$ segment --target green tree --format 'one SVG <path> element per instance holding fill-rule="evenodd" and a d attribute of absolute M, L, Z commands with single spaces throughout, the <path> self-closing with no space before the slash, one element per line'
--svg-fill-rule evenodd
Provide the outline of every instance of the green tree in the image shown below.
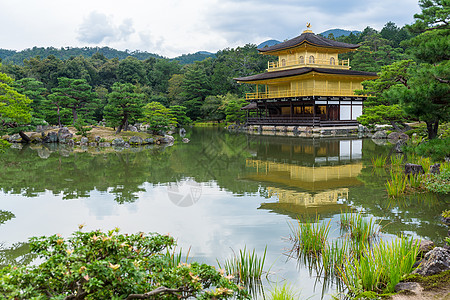
<path fill-rule="evenodd" d="M 18 92 L 28 97 L 32 102 L 30 105 L 33 110 L 33 116 L 40 118 L 44 118 L 44 114 L 42 110 L 42 106 L 44 101 L 45 101 L 45 97 L 48 91 L 44 86 L 42 82 L 39 81 L 34 78 L 22 78 L 22 79 L 14 81 L 12 85 Z"/>
<path fill-rule="evenodd" d="M 202 115 L 203 115 L 205 120 L 214 121 L 218 121 L 223 120 L 225 119 L 224 104 L 224 100 L 225 96 L 221 96 L 220 95 L 216 96 L 208 96 L 201 107 Z"/>
<path fill-rule="evenodd" d="M 33 102 L 28 97 L 18 92 L 12 87 L 13 83 L 13 79 L 5 74 L 0 72 L 0 131 L 18 132 L 24 141 L 30 141 L 27 135 L 23 132 L 24 126 L 30 122 L 32 117 L 31 112 L 32 111 L 30 105 Z"/>
<path fill-rule="evenodd" d="M 249 103 L 244 100 L 245 99 L 241 99 L 236 96 L 231 94 L 227 94 L 225 98 L 224 98 L 226 119 L 227 122 L 235 122 L 238 124 L 245 122 L 246 114 L 245 110 L 240 109 Z"/>
<path fill-rule="evenodd" d="M 142 93 L 137 93 L 135 86 L 129 83 L 115 83 L 112 87 L 112 92 L 107 95 L 108 103 L 105 107 L 104 114 L 106 120 L 115 127 L 118 126 L 116 133 L 120 133 L 122 129 L 126 131 L 130 121 L 134 121 L 141 116 L 144 96 Z"/>
<path fill-rule="evenodd" d="M 158 134 L 160 131 L 164 131 L 168 130 L 172 126 L 176 126 L 177 123 L 169 108 L 164 107 L 161 103 L 157 102 L 150 102 L 143 107 L 143 114 L 144 116 L 142 120 L 146 123 L 149 124 L 149 128 L 154 134 Z"/>
<path fill-rule="evenodd" d="M 84 116 L 84 119 L 91 117 L 94 112 L 96 105 L 98 101 L 96 93 L 92 91 L 92 87 L 87 83 L 85 79 L 71 79 L 63 77 L 58 78 L 58 87 L 52 89 L 53 99 L 57 100 L 60 105 L 66 108 L 71 109 L 73 117 L 73 121 L 74 125 L 78 117 L 78 113 L 83 112 Z"/>
<path fill-rule="evenodd" d="M 138 233 L 134 234 L 118 234 L 118 229 L 107 232 L 97 231 L 85 232 L 77 231 L 67 239 L 57 235 L 30 238 L 30 252 L 39 256 L 42 262 L 38 265 L 18 267 L 10 266 L 0 269 L 0 293 L 8 299 L 41 299 L 45 298 L 72 299 L 173 299 L 187 298 L 210 299 L 247 298 L 246 291 L 211 266 L 194 262 L 189 264 L 178 261 L 171 254 L 176 245 L 174 238 L 166 235 Z"/>
<path fill-rule="evenodd" d="M 187 125 L 191 123 L 192 123 L 192 121 L 186 114 L 186 107 L 178 105 L 174 105 L 169 107 L 169 113 L 174 120 L 176 121 L 177 125 Z"/>
<path fill-rule="evenodd" d="M 125 59 L 119 62 L 117 72 L 117 77 L 119 81 L 123 83 L 140 84 L 147 84 L 146 73 L 144 67 L 143 62 L 133 57 L 130 56 Z"/>

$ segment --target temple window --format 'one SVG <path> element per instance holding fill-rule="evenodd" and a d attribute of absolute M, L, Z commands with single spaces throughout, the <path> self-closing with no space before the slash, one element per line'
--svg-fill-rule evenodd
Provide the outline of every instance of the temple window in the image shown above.
<path fill-rule="evenodd" d="M 300 56 L 299 59 L 299 64 L 304 64 L 305 60 L 304 61 L 304 56 Z"/>
<path fill-rule="evenodd" d="M 335 65 L 335 61 L 334 57 L 331 57 L 330 60 L 330 65 Z"/>
<path fill-rule="evenodd" d="M 314 64 L 315 63 L 314 58 L 314 57 L 312 54 L 309 58 L 309 62 L 310 64 Z"/>
<path fill-rule="evenodd" d="M 282 67 L 286 66 L 286 60 L 284 59 L 281 60 L 281 65 Z"/>

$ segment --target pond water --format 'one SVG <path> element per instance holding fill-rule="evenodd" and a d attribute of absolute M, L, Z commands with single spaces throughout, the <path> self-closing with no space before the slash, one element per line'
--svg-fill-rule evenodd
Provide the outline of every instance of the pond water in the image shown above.
<path fill-rule="evenodd" d="M 195 128 L 188 131 L 189 144 L 183 144 L 178 136 L 176 144 L 170 147 L 158 147 L 138 148 L 121 151 L 91 149 L 87 152 L 40 145 L 8 150 L 0 155 L 0 264 L 31 261 L 26 244 L 29 237 L 59 233 L 68 236 L 78 228 L 78 224 L 85 224 L 85 230 L 121 228 L 121 232 L 150 232 L 169 233 L 178 239 L 178 244 L 186 251 L 190 248 L 190 258 L 215 265 L 244 247 L 262 254 L 267 245 L 265 270 L 271 270 L 264 284 L 266 293 L 276 284 L 287 282 L 305 298 L 316 299 L 330 299 L 336 288 L 333 284 L 324 284 L 324 279 L 297 261 L 286 256 L 293 244 L 289 241 L 290 228 L 298 216 L 319 216 L 322 222 L 331 221 L 331 238 L 340 236 L 338 221 L 341 211 L 347 209 L 358 209 L 383 222 L 383 239 L 402 233 L 429 239 L 441 244 L 447 233 L 440 221 L 440 213 L 449 207 L 450 198 L 422 194 L 395 201 L 388 199 L 384 188 L 385 172 L 375 172 L 371 165 L 371 158 L 380 154 L 389 155 L 390 147 L 375 144 L 371 139 L 342 138 L 310 139 L 294 137 L 248 135 L 216 129 Z"/>

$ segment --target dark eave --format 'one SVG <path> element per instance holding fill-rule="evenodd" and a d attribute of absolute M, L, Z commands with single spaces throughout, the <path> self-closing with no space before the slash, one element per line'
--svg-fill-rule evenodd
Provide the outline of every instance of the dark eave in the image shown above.
<path fill-rule="evenodd" d="M 353 70 L 341 69 L 318 68 L 305 67 L 299 68 L 277 71 L 267 72 L 245 77 L 237 78 L 233 79 L 240 82 L 247 82 L 263 80 L 267 80 L 286 77 L 296 76 L 306 74 L 311 72 L 315 72 L 323 74 L 328 74 L 350 76 L 355 76 L 372 77 L 376 78 L 377 74 L 372 72 L 366 72 Z"/>
<path fill-rule="evenodd" d="M 313 45 L 330 48 L 356 49 L 361 45 L 354 44 L 350 44 L 331 40 L 316 34 L 310 32 L 306 32 L 301 34 L 301 35 L 287 41 L 268 47 L 258 49 L 258 51 L 263 53 L 272 52 L 283 50 L 295 47 L 300 45 L 305 42 Z"/>

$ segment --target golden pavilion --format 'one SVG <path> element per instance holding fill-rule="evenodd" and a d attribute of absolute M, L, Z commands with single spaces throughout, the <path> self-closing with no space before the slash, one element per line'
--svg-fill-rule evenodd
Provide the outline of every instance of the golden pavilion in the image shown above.
<path fill-rule="evenodd" d="M 334 41 L 315 34 L 309 28 L 309 23 L 308 28 L 300 36 L 272 46 L 258 49 L 260 54 L 278 56 L 278 61 L 269 62 L 266 72 L 250 76 L 234 79 L 239 83 L 256 84 L 256 91 L 246 95 L 246 99 L 252 102 L 243 109 L 257 110 L 256 116 L 247 119 L 249 125 L 317 126 L 336 126 L 357 125 L 357 117 L 361 115 L 365 96 L 356 95 L 354 91 L 362 89 L 361 81 L 378 78 L 376 73 L 351 70 L 349 60 L 339 60 L 339 54 L 357 50 L 359 45 Z"/>

